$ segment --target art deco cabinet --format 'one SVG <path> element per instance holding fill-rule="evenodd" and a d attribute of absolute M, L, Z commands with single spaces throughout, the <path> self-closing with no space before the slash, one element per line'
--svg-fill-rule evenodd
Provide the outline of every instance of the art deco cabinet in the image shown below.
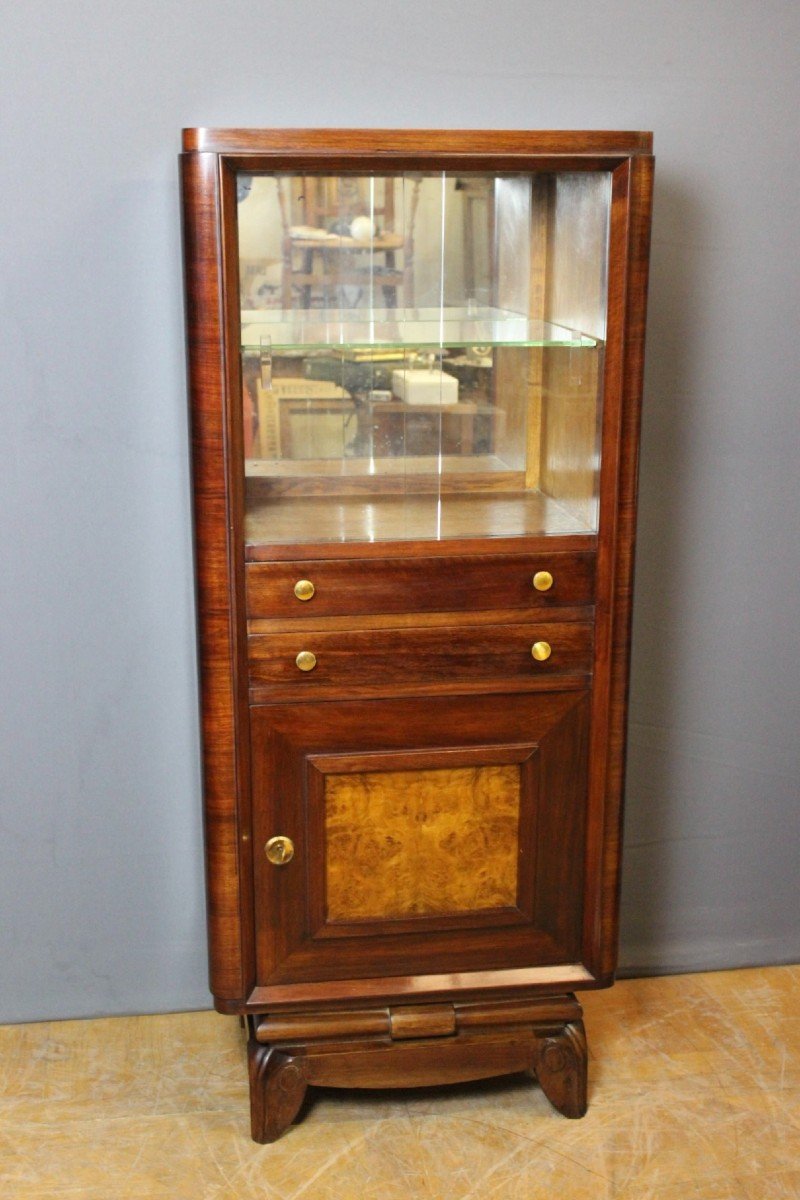
<path fill-rule="evenodd" d="M 620 827 L 636 480 L 652 171 L 650 134 L 615 133 L 186 130 L 182 167 L 201 663 L 211 986 L 219 1012 L 241 1015 L 248 1029 L 253 1138 L 272 1141 L 292 1122 L 309 1084 L 355 1087 L 416 1086 L 530 1071 L 560 1112 L 578 1118 L 586 1107 L 586 1043 L 576 991 L 610 985 L 616 957 Z"/>

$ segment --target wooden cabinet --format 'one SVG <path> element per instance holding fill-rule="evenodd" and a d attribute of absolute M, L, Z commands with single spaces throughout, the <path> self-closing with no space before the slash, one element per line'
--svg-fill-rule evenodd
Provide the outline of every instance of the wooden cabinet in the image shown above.
<path fill-rule="evenodd" d="M 576 990 L 610 985 L 616 960 L 619 849 L 636 477 L 652 170 L 649 134 L 402 131 L 186 130 L 182 165 L 202 691 L 210 972 L 216 1007 L 247 1019 L 253 1138 L 272 1141 L 291 1123 L 309 1084 L 381 1087 L 443 1083 L 528 1069 L 565 1116 L 581 1116 L 586 1106 L 586 1044 Z"/>

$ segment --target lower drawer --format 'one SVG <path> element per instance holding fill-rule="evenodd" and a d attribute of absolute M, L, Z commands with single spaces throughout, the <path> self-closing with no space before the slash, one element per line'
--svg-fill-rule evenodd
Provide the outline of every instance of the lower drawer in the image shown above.
<path fill-rule="evenodd" d="M 248 640 L 250 685 L 255 699 L 317 697 L 334 695 L 437 694 L 492 688 L 530 690 L 546 685 L 550 677 L 571 677 L 583 684 L 591 671 L 591 624 L 574 622 L 531 622 L 518 624 L 470 627 L 337 631 L 302 631 L 285 634 L 252 635 Z"/>

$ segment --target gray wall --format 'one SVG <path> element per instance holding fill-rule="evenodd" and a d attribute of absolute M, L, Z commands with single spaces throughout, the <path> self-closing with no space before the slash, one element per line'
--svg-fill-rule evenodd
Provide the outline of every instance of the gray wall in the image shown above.
<path fill-rule="evenodd" d="M 0 1019 L 18 1019 L 207 1006 L 176 152 L 181 125 L 389 125 L 654 129 L 658 157 L 632 701 L 623 959 L 626 969 L 668 970 L 798 959 L 798 648 L 797 577 L 798 59 L 800 8 L 794 0 L 703 2 L 484 0 L 211 2 L 21 0 L 4 8 L 0 116 L 3 125 L 0 343 L 5 454 L 0 479 L 2 526 L 2 805 L 0 809 Z"/>

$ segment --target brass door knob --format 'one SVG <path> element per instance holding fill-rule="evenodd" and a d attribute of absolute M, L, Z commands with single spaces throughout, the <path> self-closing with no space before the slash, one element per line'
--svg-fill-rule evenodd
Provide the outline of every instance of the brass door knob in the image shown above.
<path fill-rule="evenodd" d="M 553 586 L 554 580 L 552 574 L 548 571 L 537 571 L 534 575 L 532 580 L 533 586 L 537 591 L 543 592 L 548 590 Z"/>
<path fill-rule="evenodd" d="M 294 857 L 294 845 L 290 838 L 283 836 L 274 836 L 267 841 L 264 848 L 267 859 L 274 865 L 285 865 Z"/>
<path fill-rule="evenodd" d="M 533 644 L 531 651 L 532 656 L 536 661 L 543 662 L 547 660 L 551 655 L 552 649 L 549 643 L 545 641 L 538 641 Z"/>
<path fill-rule="evenodd" d="M 302 671 L 307 672 L 312 670 L 316 667 L 317 661 L 316 657 L 313 652 L 307 651 L 301 651 L 297 656 L 295 661 L 298 668 Z"/>
<path fill-rule="evenodd" d="M 297 582 L 294 586 L 294 593 L 297 599 L 301 601 L 308 601 L 315 595 L 315 586 L 311 581 L 303 579 Z"/>

